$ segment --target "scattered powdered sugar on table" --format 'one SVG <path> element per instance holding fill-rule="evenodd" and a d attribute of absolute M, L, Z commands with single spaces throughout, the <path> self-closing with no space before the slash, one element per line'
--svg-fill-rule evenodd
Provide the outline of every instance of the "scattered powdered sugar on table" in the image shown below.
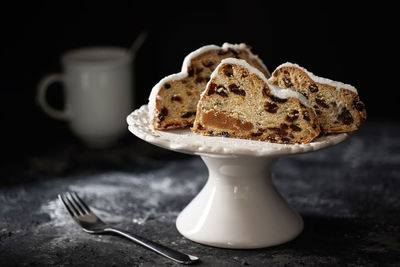
<path fill-rule="evenodd" d="M 44 213 L 49 215 L 50 219 L 48 223 L 48 225 L 57 227 L 64 226 L 67 222 L 71 220 L 70 216 L 68 215 L 66 210 L 58 199 L 54 199 L 42 204 L 39 210 L 39 212 Z"/>
<path fill-rule="evenodd" d="M 190 179 L 184 179 L 186 175 L 185 171 L 180 172 L 176 170 L 176 165 L 169 165 L 164 168 L 147 173 L 142 173 L 138 174 L 123 172 L 112 172 L 75 177 L 74 182 L 71 183 L 65 191 L 74 191 L 88 204 L 95 213 L 105 221 L 109 223 L 121 223 L 130 221 L 139 224 L 144 224 L 150 218 L 177 216 L 183 207 L 171 205 L 167 208 L 165 201 L 167 199 L 174 203 L 178 202 L 174 199 L 183 197 L 189 200 L 200 190 L 206 178 L 204 174 L 201 173 L 194 177 L 191 175 Z M 58 227 L 65 225 L 67 221 L 71 221 L 67 212 L 58 199 L 53 199 L 41 205 L 40 212 L 48 214 L 51 219 L 49 223 L 53 226 Z M 176 178 L 182 175 L 182 179 Z M 193 164 L 193 161 L 187 164 Z"/>

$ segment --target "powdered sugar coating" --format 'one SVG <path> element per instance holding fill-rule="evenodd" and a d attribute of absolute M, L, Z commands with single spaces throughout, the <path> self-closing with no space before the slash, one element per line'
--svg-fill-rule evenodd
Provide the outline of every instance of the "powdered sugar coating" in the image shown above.
<path fill-rule="evenodd" d="M 277 67 L 275 71 L 283 67 L 293 67 L 298 68 L 304 72 L 314 81 L 318 83 L 325 84 L 329 85 L 336 88 L 336 90 L 345 89 L 349 90 L 357 94 L 359 94 L 357 90 L 354 86 L 340 82 L 331 80 L 326 78 L 319 77 L 310 72 L 306 69 L 294 63 L 286 62 Z"/>
<path fill-rule="evenodd" d="M 149 113 L 150 118 L 154 118 L 157 114 L 156 113 L 156 100 L 161 98 L 158 94 L 161 88 L 165 83 L 177 80 L 180 80 L 188 77 L 188 68 L 192 60 L 196 57 L 204 53 L 209 51 L 221 49 L 221 48 L 226 49 L 230 48 L 240 50 L 245 50 L 249 53 L 250 57 L 257 60 L 261 66 L 263 66 L 268 73 L 270 73 L 268 69 L 262 61 L 258 56 L 252 53 L 247 45 L 243 43 L 237 44 L 224 43 L 222 47 L 215 45 L 207 45 L 200 48 L 188 54 L 185 58 L 182 65 L 181 70 L 179 73 L 174 74 L 167 76 L 159 81 L 153 88 L 148 99 Z"/>
<path fill-rule="evenodd" d="M 220 49 L 220 47 L 216 45 L 206 45 L 188 54 L 185 58 L 182 65 L 181 72 L 186 72 L 190 64 L 192 59 L 204 53 L 209 51 L 216 50 Z"/>
<path fill-rule="evenodd" d="M 314 110 L 314 109 L 308 100 L 301 94 L 297 92 L 290 90 L 281 88 L 277 86 L 270 84 L 268 80 L 263 73 L 254 67 L 249 64 L 244 60 L 233 58 L 225 58 L 221 62 L 213 72 L 210 77 L 210 79 L 206 87 L 207 88 L 212 79 L 216 77 L 220 68 L 221 68 L 223 64 L 227 64 L 238 65 L 248 70 L 252 74 L 256 75 L 263 80 L 267 84 L 271 91 L 273 95 L 279 98 L 285 99 L 291 97 L 299 99 L 304 105 Z M 204 90 L 201 95 L 201 99 L 202 98 L 206 90 Z"/>
<path fill-rule="evenodd" d="M 267 72 L 270 76 L 270 73 L 267 67 L 264 63 L 258 56 L 259 55 L 254 54 L 251 52 L 249 47 L 244 43 L 236 44 L 224 43 L 222 47 L 223 48 L 231 48 L 237 50 L 235 49 L 242 50 L 247 50 L 251 58 L 257 61 Z"/>

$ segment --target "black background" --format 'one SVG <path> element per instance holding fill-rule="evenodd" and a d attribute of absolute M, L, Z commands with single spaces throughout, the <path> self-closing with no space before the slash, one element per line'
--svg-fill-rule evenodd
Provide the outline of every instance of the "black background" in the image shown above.
<path fill-rule="evenodd" d="M 87 1 L 49 1 L 45 2 L 31 1 L 1 7 L 2 48 L 1 53 L 2 67 L 0 84 L 2 146 L 8 158 L 18 158 L 22 153 L 33 154 L 52 147 L 72 137 L 67 123 L 49 118 L 39 108 L 35 102 L 36 83 L 46 74 L 61 71 L 59 57 L 63 52 L 84 46 L 108 45 L 129 47 L 138 34 L 144 30 L 149 32 L 148 38 L 138 53 L 135 62 L 135 107 L 146 104 L 152 86 L 165 76 L 179 71 L 185 55 L 203 45 L 245 42 L 253 47 L 253 52 L 259 55 L 271 71 L 280 64 L 287 61 L 295 62 L 320 76 L 352 84 L 358 89 L 361 98 L 366 104 L 369 120 L 385 120 L 397 124 L 399 114 L 395 96 L 398 89 L 397 77 L 391 63 L 396 62 L 397 53 L 398 18 L 394 7 L 381 2 L 376 2 L 348 5 L 335 2 L 306 4 L 302 1 L 295 4 L 284 1 L 225 1 L 213 2 L 195 1 L 178 4 L 165 4 L 151 1 L 142 2 L 128 1 L 124 2 L 110 1 L 106 3 Z M 58 107 L 62 107 L 63 99 L 60 87 L 55 86 L 48 94 L 49 102 Z"/>

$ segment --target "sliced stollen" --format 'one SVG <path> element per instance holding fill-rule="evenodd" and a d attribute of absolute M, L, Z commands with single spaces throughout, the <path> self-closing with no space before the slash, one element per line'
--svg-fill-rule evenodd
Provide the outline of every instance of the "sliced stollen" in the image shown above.
<path fill-rule="evenodd" d="M 233 58 L 223 59 L 214 71 L 198 103 L 196 117 L 192 131 L 210 136 L 219 136 L 243 138 L 281 143 L 309 143 L 321 133 L 314 109 L 304 96 L 294 91 L 284 89 L 271 85 L 263 73 L 250 65 L 246 61 Z"/>
<path fill-rule="evenodd" d="M 315 109 L 321 128 L 321 132 L 348 132 L 356 130 L 362 122 L 366 120 L 366 111 L 364 103 L 360 99 L 356 88 L 350 85 L 319 77 L 296 64 L 287 62 L 277 67 L 269 80 L 273 84 L 285 88 L 296 91 L 302 94 L 308 99 Z"/>
<path fill-rule="evenodd" d="M 244 59 L 250 64 L 260 70 L 268 78 L 270 74 L 267 68 L 259 58 L 250 51 L 250 47 L 245 44 L 230 44 L 226 43 L 221 47 L 214 45 L 208 45 L 200 48 L 185 57 L 180 73 L 170 75 L 164 78 L 153 87 L 149 99 L 149 108 L 151 119 L 153 126 L 156 130 L 162 130 L 192 126 L 196 113 L 197 104 L 201 93 L 205 88 L 212 72 L 223 59 L 229 57 L 234 57 Z"/>

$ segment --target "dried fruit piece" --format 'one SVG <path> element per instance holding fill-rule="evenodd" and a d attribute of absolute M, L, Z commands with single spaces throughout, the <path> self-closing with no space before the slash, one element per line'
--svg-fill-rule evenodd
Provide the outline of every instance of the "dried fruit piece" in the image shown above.
<path fill-rule="evenodd" d="M 219 95 L 223 97 L 228 97 L 228 91 L 225 87 L 220 85 L 220 86 L 217 87 L 216 92 Z"/>
<path fill-rule="evenodd" d="M 233 70 L 232 66 L 228 64 L 228 66 L 227 64 L 223 70 L 223 72 L 226 76 L 231 77 L 233 74 Z"/>
<path fill-rule="evenodd" d="M 251 136 L 256 137 L 260 136 L 264 133 L 260 132 L 256 132 L 258 133 L 251 133 Z"/>
<path fill-rule="evenodd" d="M 291 124 L 290 127 L 293 131 L 298 132 L 300 132 L 302 129 L 296 125 L 295 124 Z"/>
<path fill-rule="evenodd" d="M 318 86 L 315 84 L 310 84 L 312 85 L 308 85 L 310 86 L 308 87 L 311 93 L 314 93 L 319 91 Z"/>
<path fill-rule="evenodd" d="M 264 106 L 265 110 L 270 113 L 276 113 L 279 108 L 277 104 L 268 102 L 266 102 Z"/>
<path fill-rule="evenodd" d="M 202 72 L 203 70 L 203 68 L 197 68 L 195 72 L 195 74 L 198 74 Z"/>
<path fill-rule="evenodd" d="M 284 76 L 283 81 L 284 83 L 287 88 L 289 88 L 293 86 L 293 85 L 290 80 L 291 79 L 289 79 L 285 77 Z"/>
<path fill-rule="evenodd" d="M 220 133 L 220 135 L 226 137 L 230 137 L 230 134 L 227 132 L 224 131 Z"/>
<path fill-rule="evenodd" d="M 289 144 L 290 143 L 290 139 L 285 137 L 282 137 L 281 140 L 283 144 Z"/>
<path fill-rule="evenodd" d="M 229 87 L 230 91 L 238 95 L 246 96 L 246 94 L 245 90 L 241 89 L 235 84 L 231 84 L 227 87 Z"/>
<path fill-rule="evenodd" d="M 306 110 L 304 111 L 303 112 L 303 118 L 308 121 L 310 121 L 310 116 L 307 110 Z"/>
<path fill-rule="evenodd" d="M 211 83 L 209 86 L 209 88 L 207 92 L 208 97 L 209 96 L 215 93 L 215 90 L 217 85 L 215 83 Z"/>
<path fill-rule="evenodd" d="M 315 102 L 320 106 L 324 108 L 329 108 L 329 106 L 324 100 L 319 98 L 315 98 Z"/>
<path fill-rule="evenodd" d="M 308 95 L 304 92 L 299 92 L 307 99 L 309 99 Z"/>
<path fill-rule="evenodd" d="M 281 123 L 280 128 L 283 130 L 287 130 L 289 127 L 287 124 L 283 123 Z"/>
<path fill-rule="evenodd" d="M 268 89 L 267 88 L 263 88 L 262 90 L 262 94 L 264 98 L 268 97 Z"/>
<path fill-rule="evenodd" d="M 314 107 L 315 112 L 317 115 L 321 115 L 323 113 L 319 110 L 319 106 L 316 105 L 312 106 Z"/>
<path fill-rule="evenodd" d="M 353 123 L 354 121 L 354 120 L 351 114 L 347 108 L 343 108 L 342 112 L 339 114 L 338 119 L 338 120 L 342 122 L 346 125 L 349 125 Z"/>
<path fill-rule="evenodd" d="M 171 97 L 171 101 L 176 101 L 181 103 L 182 102 L 182 98 L 179 96 L 175 96 L 175 95 Z"/>
<path fill-rule="evenodd" d="M 194 69 L 192 67 L 188 67 L 188 76 L 191 77 L 194 75 Z"/>
<path fill-rule="evenodd" d="M 273 95 L 268 95 L 269 98 L 273 101 L 279 103 L 284 103 L 288 101 L 288 99 L 285 99 L 279 98 Z"/>
<path fill-rule="evenodd" d="M 164 86 L 165 89 L 168 89 L 172 86 L 168 83 L 165 83 Z"/>
<path fill-rule="evenodd" d="M 354 106 L 356 110 L 361 111 L 363 111 L 365 108 L 365 104 L 361 101 L 357 99 L 354 99 L 353 102 L 353 106 Z"/>
<path fill-rule="evenodd" d="M 164 127 L 165 126 L 167 128 L 177 128 L 175 127 L 179 126 L 179 124 L 175 122 L 171 122 L 169 123 L 165 123 Z M 193 125 L 189 123 L 189 124 L 186 125 L 190 127 Z"/>
<path fill-rule="evenodd" d="M 184 118 L 188 118 L 196 115 L 196 111 L 192 111 L 184 113 L 181 117 Z"/>
<path fill-rule="evenodd" d="M 267 129 L 275 132 L 280 136 L 282 137 L 283 136 L 287 136 L 288 133 L 287 133 L 285 129 L 283 129 L 275 127 L 272 127 Z"/>
<path fill-rule="evenodd" d="M 234 55 L 235 58 L 237 58 L 239 54 L 240 53 L 235 50 L 231 48 L 229 48 L 230 52 Z"/>
<path fill-rule="evenodd" d="M 226 50 L 222 49 L 220 50 L 219 50 L 217 54 L 220 55 L 225 55 L 229 52 Z"/>
<path fill-rule="evenodd" d="M 159 122 L 162 122 L 168 114 L 168 109 L 165 107 L 163 107 L 160 111 L 158 115 L 158 118 Z"/>
<path fill-rule="evenodd" d="M 291 112 L 291 113 L 286 116 L 285 120 L 289 122 L 291 122 L 296 121 L 299 117 L 299 111 L 295 110 Z"/>

